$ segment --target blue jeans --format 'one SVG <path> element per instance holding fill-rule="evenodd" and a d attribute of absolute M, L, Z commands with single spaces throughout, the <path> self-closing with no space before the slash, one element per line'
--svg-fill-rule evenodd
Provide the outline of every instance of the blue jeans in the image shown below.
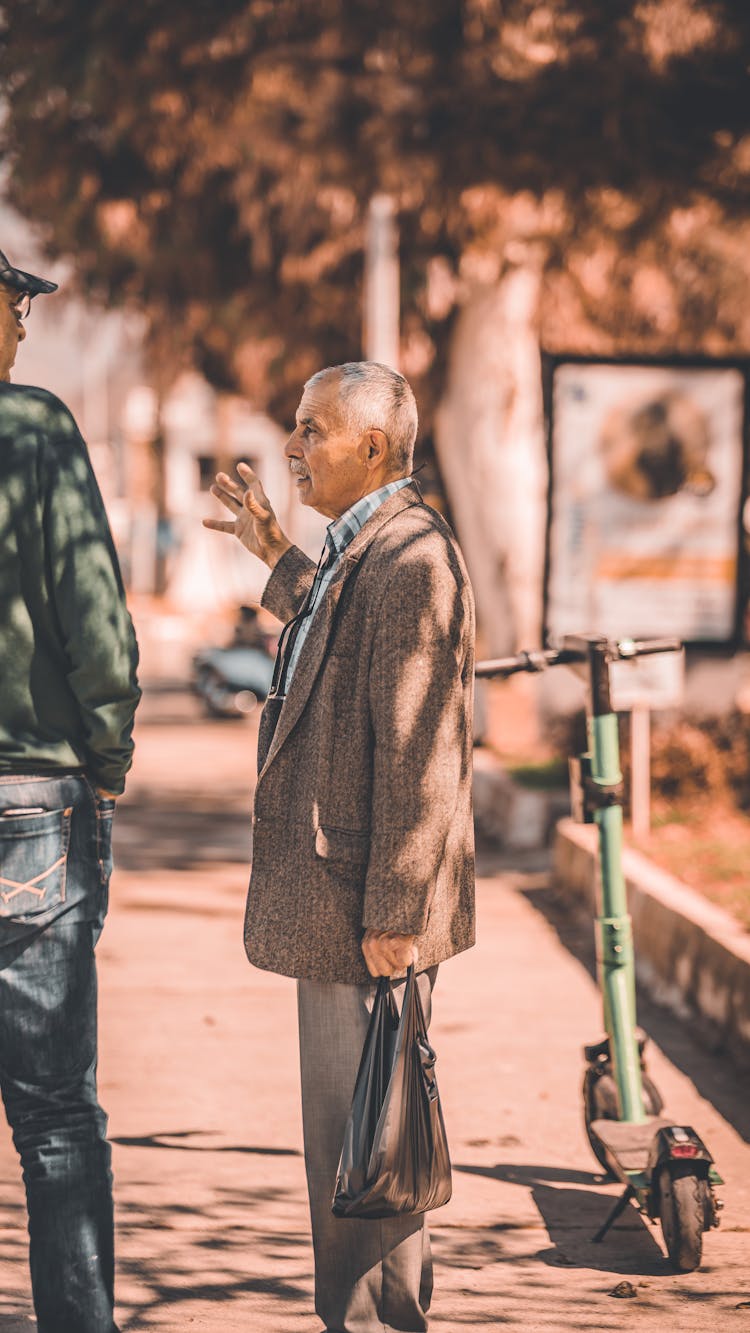
<path fill-rule="evenodd" d="M 0 777 L 0 1090 L 21 1162 L 27 1197 L 32 1287 L 39 1333 L 117 1333 L 113 1318 L 114 1259 L 112 1185 L 105 1116 L 98 1102 L 96 1088 L 97 1030 L 97 993 L 94 951 L 106 913 L 111 860 L 112 801 L 99 801 L 85 777 L 61 775 Z"/>

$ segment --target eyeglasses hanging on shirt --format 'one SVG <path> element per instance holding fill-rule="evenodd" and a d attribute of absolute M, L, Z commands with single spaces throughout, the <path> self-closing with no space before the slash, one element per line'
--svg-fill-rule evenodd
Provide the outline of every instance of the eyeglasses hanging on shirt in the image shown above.
<path fill-rule="evenodd" d="M 286 697 L 287 679 L 296 641 L 305 621 L 315 610 L 317 594 L 325 574 L 338 557 L 338 553 L 328 533 L 314 576 L 313 581 L 299 611 L 283 628 L 278 644 L 273 676 L 268 698 L 281 701 Z"/>
<path fill-rule="evenodd" d="M 272 744 L 286 695 L 287 679 L 295 644 L 305 620 L 313 613 L 316 604 L 315 599 L 324 575 L 337 558 L 338 553 L 328 535 L 310 588 L 298 612 L 284 627 L 279 639 L 271 687 L 261 716 L 258 736 L 257 773 L 261 773 Z"/>
<path fill-rule="evenodd" d="M 286 696 L 288 685 L 305 642 L 306 622 L 314 613 L 324 581 L 333 575 L 333 568 L 344 551 L 374 512 L 397 491 L 411 483 L 423 497 L 414 476 L 389 483 L 361 499 L 330 525 L 320 559 L 309 590 L 297 614 L 284 626 L 279 641 L 270 691 L 261 715 L 258 736 L 258 773 L 262 770 L 268 757 Z"/>

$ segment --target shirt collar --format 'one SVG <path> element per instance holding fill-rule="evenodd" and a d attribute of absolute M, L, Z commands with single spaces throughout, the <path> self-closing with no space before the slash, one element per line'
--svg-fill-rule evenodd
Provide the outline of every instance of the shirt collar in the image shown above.
<path fill-rule="evenodd" d="M 410 483 L 411 478 L 405 477 L 385 485 L 360 499 L 341 515 L 328 525 L 326 543 L 335 550 L 338 555 L 342 554 L 367 521 L 386 500 Z"/>

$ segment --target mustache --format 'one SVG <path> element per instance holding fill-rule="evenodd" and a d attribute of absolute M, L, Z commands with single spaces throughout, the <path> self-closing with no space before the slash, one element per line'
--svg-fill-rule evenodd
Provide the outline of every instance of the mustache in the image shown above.
<path fill-rule="evenodd" d="M 289 466 L 290 472 L 294 475 L 307 475 L 307 469 L 304 464 L 299 460 L 291 459 L 289 462 Z"/>

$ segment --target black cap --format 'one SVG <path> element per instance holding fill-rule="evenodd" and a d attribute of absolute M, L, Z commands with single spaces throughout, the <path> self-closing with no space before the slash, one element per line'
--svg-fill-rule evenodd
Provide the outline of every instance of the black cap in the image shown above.
<path fill-rule="evenodd" d="M 41 294 L 50 294 L 58 289 L 58 284 L 18 269 L 11 266 L 6 256 L 0 250 L 0 282 L 20 293 L 26 293 L 31 297 Z"/>

